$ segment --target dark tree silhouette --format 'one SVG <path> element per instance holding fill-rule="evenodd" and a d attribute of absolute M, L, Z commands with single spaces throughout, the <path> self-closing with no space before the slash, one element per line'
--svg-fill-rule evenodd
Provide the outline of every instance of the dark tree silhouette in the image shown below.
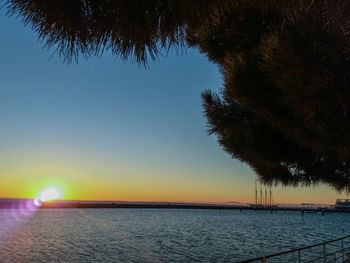
<path fill-rule="evenodd" d="M 130 57 L 139 63 L 145 64 L 148 58 L 155 59 L 161 50 L 173 47 L 180 47 L 184 45 L 185 33 L 188 27 L 194 28 L 203 23 L 225 6 L 225 1 L 219 5 L 215 3 L 219 1 L 201 0 L 118 0 L 59 0 L 55 1 L 47 0 L 5 0 L 9 15 L 17 15 L 35 31 L 39 33 L 39 38 L 44 41 L 47 47 L 55 47 L 60 54 L 68 61 L 81 55 L 88 57 L 92 55 L 99 55 L 106 49 L 110 49 L 114 54 L 126 59 Z"/>
<path fill-rule="evenodd" d="M 47 47 L 56 47 L 60 54 L 68 61 L 81 55 L 85 56 L 100 55 L 107 48 L 124 59 L 131 58 L 141 64 L 146 64 L 148 59 L 154 59 L 159 53 L 168 49 L 189 46 L 197 48 L 218 66 L 224 77 L 224 87 L 220 95 L 208 91 L 203 94 L 205 112 L 209 122 L 210 133 L 217 135 L 220 144 L 233 157 L 249 164 L 257 173 L 261 181 L 267 184 L 306 185 L 325 183 L 340 191 L 350 192 L 350 90 L 349 62 L 350 50 L 350 1 L 340 0 L 131 0 L 7 0 L 8 14 L 18 15 L 37 32 Z"/>
<path fill-rule="evenodd" d="M 229 16 L 194 40 L 194 44 L 213 61 L 218 63 L 225 78 L 225 87 L 220 97 L 209 91 L 203 94 L 206 114 L 210 125 L 210 132 L 218 135 L 219 143 L 234 157 L 248 163 L 266 184 L 281 183 L 285 185 L 314 184 L 321 182 L 333 186 L 336 190 L 350 192 L 350 126 L 348 112 L 350 104 L 349 57 L 350 2 L 342 1 L 295 1 L 289 5 L 282 1 L 268 2 L 262 9 L 255 5 L 238 11 L 237 15 Z M 223 49 L 213 48 L 218 38 L 224 39 L 219 42 L 225 45 Z M 233 24 L 231 32 L 227 30 L 227 24 Z"/>

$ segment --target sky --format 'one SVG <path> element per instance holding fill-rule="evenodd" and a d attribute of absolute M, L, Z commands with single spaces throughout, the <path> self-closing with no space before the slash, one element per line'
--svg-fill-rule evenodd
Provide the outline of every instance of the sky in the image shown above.
<path fill-rule="evenodd" d="M 248 203 L 254 203 L 254 187 L 256 176 L 248 166 L 232 158 L 220 148 L 214 136 L 209 136 L 201 102 L 201 93 L 206 90 L 220 91 L 223 82 L 216 65 L 209 63 L 205 56 L 190 48 L 181 57 L 173 51 L 150 64 L 147 70 L 129 61 L 125 62 L 107 52 L 99 58 L 93 58 L 68 65 L 52 50 L 45 49 L 35 33 L 18 19 L 6 17 L 3 9 L 0 16 L 0 198 L 33 198 L 44 188 L 51 185 L 61 188 L 64 199 L 136 201 L 222 203 L 234 201 Z M 293 188 L 277 187 L 272 190 L 275 203 L 298 203 L 305 202 L 334 204 L 336 198 L 347 198 L 328 187 L 322 185 L 316 188 Z"/>

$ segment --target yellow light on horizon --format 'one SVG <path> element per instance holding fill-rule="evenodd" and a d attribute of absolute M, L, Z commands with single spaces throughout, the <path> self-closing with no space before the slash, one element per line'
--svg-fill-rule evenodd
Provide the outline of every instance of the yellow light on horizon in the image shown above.
<path fill-rule="evenodd" d="M 61 198 L 62 195 L 60 190 L 56 187 L 49 187 L 47 188 L 46 188 L 41 192 L 40 193 L 37 198 L 38 198 L 39 201 L 44 202 L 50 201 Z"/>

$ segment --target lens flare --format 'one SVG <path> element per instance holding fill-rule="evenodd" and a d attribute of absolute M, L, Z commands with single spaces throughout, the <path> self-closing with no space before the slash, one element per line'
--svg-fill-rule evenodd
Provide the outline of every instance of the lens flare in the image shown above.
<path fill-rule="evenodd" d="M 38 195 L 38 200 L 41 202 L 45 202 L 53 200 L 58 199 L 61 197 L 61 193 L 59 189 L 55 187 L 49 187 L 45 189 Z"/>

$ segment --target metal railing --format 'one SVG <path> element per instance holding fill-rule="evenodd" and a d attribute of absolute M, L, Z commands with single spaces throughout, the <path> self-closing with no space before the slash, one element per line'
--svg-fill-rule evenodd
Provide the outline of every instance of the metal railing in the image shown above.
<path fill-rule="evenodd" d="M 248 260 L 237 262 L 240 263 L 260 262 L 263 263 L 271 262 L 306 263 L 350 263 L 350 235 L 336 239 L 300 248 L 294 249 L 287 251 L 269 255 Z"/>

